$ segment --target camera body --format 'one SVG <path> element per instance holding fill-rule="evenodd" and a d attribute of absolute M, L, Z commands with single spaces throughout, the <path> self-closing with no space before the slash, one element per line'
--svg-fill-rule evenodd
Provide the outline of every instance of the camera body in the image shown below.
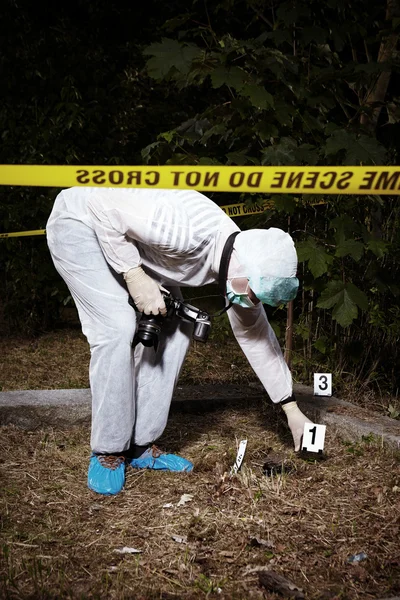
<path fill-rule="evenodd" d="M 142 314 L 138 326 L 137 331 L 132 344 L 135 347 L 138 343 L 142 343 L 145 347 L 153 347 L 157 350 L 160 333 L 165 319 L 179 318 L 184 321 L 194 323 L 193 339 L 203 343 L 207 341 L 211 327 L 211 322 L 210 315 L 205 311 L 201 310 L 174 297 L 168 292 L 162 291 L 167 311 L 167 316 Z M 130 297 L 130 303 L 135 309 L 135 305 Z"/>

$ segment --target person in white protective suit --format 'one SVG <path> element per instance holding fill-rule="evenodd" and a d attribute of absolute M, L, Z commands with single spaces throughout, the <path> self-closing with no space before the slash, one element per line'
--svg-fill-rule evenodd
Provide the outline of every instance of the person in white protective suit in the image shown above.
<path fill-rule="evenodd" d="M 129 293 L 140 313 L 165 315 L 166 307 L 160 285 L 180 299 L 180 286 L 196 287 L 216 283 L 221 275 L 226 297 L 233 304 L 227 312 L 235 337 L 273 403 L 280 403 L 287 416 L 296 451 L 300 448 L 301 436 L 307 419 L 297 406 L 292 389 L 292 378 L 262 304 L 278 305 L 294 298 L 298 289 L 296 252 L 291 236 L 278 228 L 243 231 L 212 201 L 202 194 L 191 190 L 137 189 L 75 187 L 62 191 L 57 197 L 46 227 L 48 244 L 55 267 L 66 283 L 76 304 L 83 331 L 90 345 L 91 357 L 89 373 L 92 398 L 91 455 L 88 476 L 88 487 L 99 494 L 116 494 L 124 487 L 126 466 L 174 471 L 192 471 L 192 463 L 179 456 L 162 452 L 152 444 L 164 433 L 172 397 L 191 338 L 193 324 L 180 319 L 166 319 L 161 330 L 157 352 L 140 344 L 131 349 L 137 325 L 137 312 L 128 304 Z M 221 258 L 224 253 L 226 269 L 221 271 Z"/>

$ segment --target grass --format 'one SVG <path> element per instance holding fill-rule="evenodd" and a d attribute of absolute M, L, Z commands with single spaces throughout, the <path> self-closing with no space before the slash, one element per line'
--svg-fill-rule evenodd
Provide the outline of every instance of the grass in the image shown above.
<path fill-rule="evenodd" d="M 246 398 L 212 412 L 174 412 L 159 445 L 193 460 L 195 467 L 193 474 L 172 474 L 128 469 L 125 490 L 116 497 L 100 497 L 85 487 L 89 454 L 89 426 L 76 427 L 66 431 L 51 428 L 26 432 L 13 426 L 2 427 L 0 442 L 0 597 L 12 600 L 27 599 L 193 599 L 202 598 L 279 600 L 277 590 L 267 590 L 259 584 L 259 569 L 270 569 L 297 584 L 309 600 L 369 600 L 400 595 L 400 507 L 400 452 L 384 446 L 373 435 L 351 442 L 329 427 L 325 445 L 326 461 L 306 460 L 294 454 L 290 437 L 279 407 Z M 73 327 L 32 339 L 3 337 L 0 343 L 2 362 L 1 386 L 3 390 L 87 387 L 89 352 L 85 340 L 78 329 Z M 180 382 L 195 384 L 197 394 L 203 384 L 220 383 L 248 384 L 257 380 L 235 343 L 211 340 L 207 345 L 192 345 Z M 246 437 L 248 444 L 242 469 L 236 476 L 230 476 L 239 441 Z M 268 461 L 286 465 L 284 474 L 266 477 L 262 467 Z M 348 556 L 364 551 L 368 558 L 358 564 L 348 564 Z M 140 550 L 139 554 L 120 554 L 115 551 L 126 546 Z M 192 499 L 178 507 L 182 494 L 192 495 Z"/>
<path fill-rule="evenodd" d="M 88 370 L 90 354 L 87 342 L 78 328 L 68 328 L 45 334 L 36 338 L 28 338 L 20 336 L 12 337 L 3 336 L 0 340 L 0 355 L 2 359 L 2 365 L 0 383 L 0 391 L 31 389 L 51 389 L 84 388 L 89 387 Z"/>
<path fill-rule="evenodd" d="M 0 391 L 31 389 L 52 389 L 85 388 L 89 387 L 88 372 L 90 353 L 86 339 L 77 327 L 60 329 L 34 338 L 4 336 L 0 340 L 0 353 L 2 365 L 0 380 Z M 245 383 L 258 380 L 235 341 L 227 340 L 222 344 L 212 340 L 205 344 L 194 342 L 191 346 L 181 376 L 181 381 L 185 383 L 218 383 L 222 382 L 237 383 Z"/>
<path fill-rule="evenodd" d="M 325 461 L 303 460 L 292 452 L 289 439 L 279 411 L 268 406 L 237 403 L 229 409 L 218 410 L 210 414 L 173 414 L 160 444 L 195 461 L 193 474 L 173 474 L 128 470 L 125 490 L 117 497 L 101 497 L 86 489 L 86 472 L 89 452 L 87 427 L 67 431 L 51 430 L 24 432 L 12 426 L 2 427 L 1 456 L 1 597 L 10 599 L 29 598 L 208 598 L 279 598 L 260 587 L 257 570 L 268 568 L 284 576 L 305 590 L 307 599 L 371 599 L 400 593 L 399 505 L 400 493 L 400 453 L 382 446 L 372 436 L 355 444 L 341 439 L 337 432 L 328 432 Z M 229 476 L 239 440 L 243 438 L 249 439 L 244 465 L 237 476 Z M 262 465 L 272 459 L 292 466 L 291 473 L 269 477 L 263 474 Z M 347 564 L 347 557 L 362 551 L 369 557 L 359 565 Z M 125 546 L 139 549 L 141 554 L 120 554 L 114 551 Z M 182 494 L 192 495 L 192 499 L 178 507 Z"/>
<path fill-rule="evenodd" d="M 90 355 L 88 345 L 78 325 L 74 324 L 34 338 L 6 335 L 0 338 L 1 369 L 0 374 L 0 391 L 31 389 L 54 389 L 85 388 L 89 387 L 88 374 Z M 182 370 L 180 382 L 186 384 L 220 383 L 247 384 L 258 381 L 247 360 L 236 342 L 221 324 L 212 331 L 210 340 L 205 344 L 193 342 Z M 367 382 L 362 382 L 348 373 L 345 380 L 342 373 L 333 373 L 333 394 L 339 386 L 341 398 L 395 419 L 400 419 L 400 397 L 380 392 L 378 388 Z M 298 382 L 313 386 L 313 373 L 311 367 L 308 377 L 304 377 L 304 367 L 298 353 L 294 353 L 293 375 L 296 382 L 296 373 L 301 378 Z"/>

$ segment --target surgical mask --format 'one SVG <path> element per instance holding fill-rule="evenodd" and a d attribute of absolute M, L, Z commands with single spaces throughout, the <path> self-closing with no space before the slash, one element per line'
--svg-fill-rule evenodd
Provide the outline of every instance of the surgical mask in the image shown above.
<path fill-rule="evenodd" d="M 247 278 L 236 278 L 231 280 L 227 280 L 226 287 L 226 293 L 228 300 L 234 304 L 249 308 L 255 305 L 249 297 L 249 282 Z"/>
<path fill-rule="evenodd" d="M 295 277 L 276 277 L 270 276 L 268 277 L 250 277 L 249 282 L 250 288 L 262 303 L 275 307 L 282 303 L 288 303 L 296 297 L 299 285 L 299 280 Z"/>

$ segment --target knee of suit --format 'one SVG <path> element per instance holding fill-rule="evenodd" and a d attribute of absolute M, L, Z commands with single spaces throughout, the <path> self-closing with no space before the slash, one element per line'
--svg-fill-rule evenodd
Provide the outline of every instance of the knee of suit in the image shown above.
<path fill-rule="evenodd" d="M 91 347 L 101 346 L 126 344 L 131 345 L 136 331 L 136 319 L 131 317 L 130 315 L 125 318 L 121 315 L 115 315 L 111 318 L 108 318 L 106 323 L 97 322 L 94 327 L 92 323 L 88 326 L 82 323 L 83 332 L 86 336 Z"/>
<path fill-rule="evenodd" d="M 114 335 L 116 340 L 120 343 L 125 343 L 132 344 L 133 339 L 136 331 L 136 321 L 119 319 L 120 320 L 116 321 L 112 329 Z"/>

